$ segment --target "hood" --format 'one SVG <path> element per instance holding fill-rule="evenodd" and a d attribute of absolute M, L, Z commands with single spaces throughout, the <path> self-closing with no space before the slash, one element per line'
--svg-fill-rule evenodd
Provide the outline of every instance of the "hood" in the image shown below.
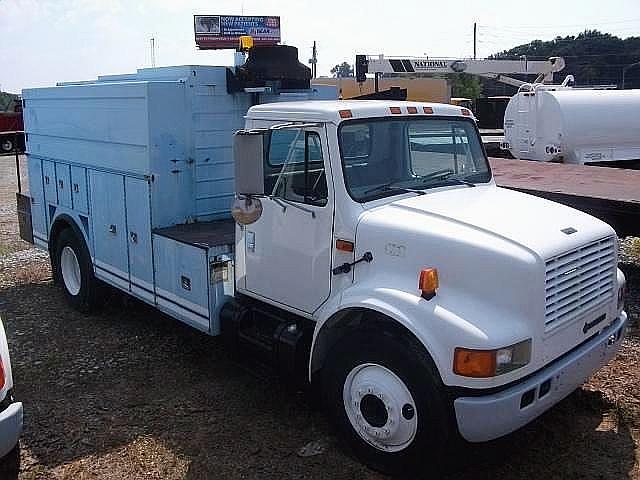
<path fill-rule="evenodd" d="M 537 197 L 492 185 L 472 187 L 457 187 L 446 190 L 435 190 L 424 195 L 404 198 L 378 208 L 388 209 L 388 214 L 393 215 L 395 210 L 426 215 L 449 221 L 490 234 L 495 235 L 533 251 L 543 258 L 547 258 L 576 247 L 589 241 L 616 234 L 610 226 L 594 217 L 564 205 Z"/>

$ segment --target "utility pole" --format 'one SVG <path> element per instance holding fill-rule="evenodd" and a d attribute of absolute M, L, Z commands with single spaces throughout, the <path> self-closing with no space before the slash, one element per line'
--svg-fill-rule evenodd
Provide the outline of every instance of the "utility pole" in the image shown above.
<path fill-rule="evenodd" d="M 309 63 L 311 66 L 312 74 L 312 78 L 316 79 L 317 71 L 317 54 L 316 41 L 313 42 L 312 52 L 312 56 L 310 60 L 309 59 Z"/>
<path fill-rule="evenodd" d="M 477 49 L 477 24 L 478 23 L 474 22 L 473 27 L 473 57 L 474 61 L 476 59 Z"/>
<path fill-rule="evenodd" d="M 155 51 L 155 38 L 153 37 L 152 36 L 150 40 L 151 48 L 151 66 L 154 67 L 156 66 Z"/>

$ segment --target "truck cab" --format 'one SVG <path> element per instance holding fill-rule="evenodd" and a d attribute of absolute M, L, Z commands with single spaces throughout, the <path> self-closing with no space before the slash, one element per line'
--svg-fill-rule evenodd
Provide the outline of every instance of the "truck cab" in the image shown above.
<path fill-rule="evenodd" d="M 467 109 L 449 105 L 374 101 L 317 101 L 253 106 L 248 113 L 245 128 L 236 135 L 236 192 L 240 201 L 262 212 L 236 225 L 236 300 L 223 311 L 223 320 L 250 316 L 251 305 L 269 305 L 308 321 L 313 333 L 309 364 L 309 380 L 318 382 L 336 421 L 361 457 L 375 467 L 393 471 L 428 451 L 438 451 L 454 431 L 470 442 L 489 441 L 517 429 L 569 394 L 615 354 L 625 329 L 626 315 L 623 309 L 624 276 L 617 268 L 617 237 L 609 225 L 572 208 L 495 186 L 473 117 Z"/>
<path fill-rule="evenodd" d="M 308 88 L 308 80 L 288 85 L 288 91 L 242 82 L 250 68 L 233 72 L 223 67 L 184 66 L 158 68 L 24 92 L 30 193 L 18 194 L 21 235 L 50 252 L 54 279 L 73 306 L 87 312 L 101 303 L 101 286 L 106 283 L 205 333 L 222 336 L 234 351 L 261 356 L 321 398 L 341 433 L 365 464 L 392 473 L 431 464 L 455 438 L 477 443 L 494 439 L 520 428 L 569 394 L 616 354 L 625 330 L 624 277 L 617 267 L 618 245 L 614 230 L 605 223 L 569 207 L 495 186 L 472 112 L 459 106 L 413 102 L 317 100 L 330 93 Z"/>

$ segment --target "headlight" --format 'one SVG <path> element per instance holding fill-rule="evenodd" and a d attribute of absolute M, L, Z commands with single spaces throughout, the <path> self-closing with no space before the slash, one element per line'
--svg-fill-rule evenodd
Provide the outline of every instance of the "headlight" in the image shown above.
<path fill-rule="evenodd" d="M 617 307 L 617 311 L 620 312 L 624 309 L 624 304 L 626 293 L 626 284 L 623 283 L 619 288 L 618 291 Z"/>
<path fill-rule="evenodd" d="M 500 375 L 522 367 L 528 364 L 531 358 L 531 338 L 510 346 L 493 350 L 479 350 L 457 347 L 454 352 L 453 371 L 458 375 L 477 378 L 485 378 Z"/>
<path fill-rule="evenodd" d="M 626 295 L 626 280 L 624 275 L 618 268 L 617 276 L 619 288 L 618 287 L 617 308 L 617 312 L 620 313 L 624 307 L 624 303 Z"/>

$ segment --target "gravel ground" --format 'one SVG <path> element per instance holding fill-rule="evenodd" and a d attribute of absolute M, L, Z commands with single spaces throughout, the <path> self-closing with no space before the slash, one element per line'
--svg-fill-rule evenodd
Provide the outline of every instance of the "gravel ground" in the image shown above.
<path fill-rule="evenodd" d="M 114 294 L 101 314 L 86 317 L 70 309 L 51 281 L 47 255 L 16 238 L 13 159 L 0 158 L 0 311 L 9 337 L 17 395 L 25 404 L 25 428 L 22 440 L 22 479 L 179 479 L 238 478 L 383 479 L 349 457 L 335 439 L 334 432 L 321 412 L 311 407 L 307 398 L 279 381 L 267 370 L 232 360 L 217 338 L 208 337 L 141 304 Z M 628 307 L 633 325 L 618 357 L 584 386 L 532 424 L 502 440 L 467 449 L 458 459 L 448 479 L 510 479 L 557 478 L 640 479 L 640 244 L 637 238 L 622 242 L 625 273 L 629 283 Z M 299 448 L 314 440 L 326 448 L 323 454 L 304 458 L 297 455 Z"/>

